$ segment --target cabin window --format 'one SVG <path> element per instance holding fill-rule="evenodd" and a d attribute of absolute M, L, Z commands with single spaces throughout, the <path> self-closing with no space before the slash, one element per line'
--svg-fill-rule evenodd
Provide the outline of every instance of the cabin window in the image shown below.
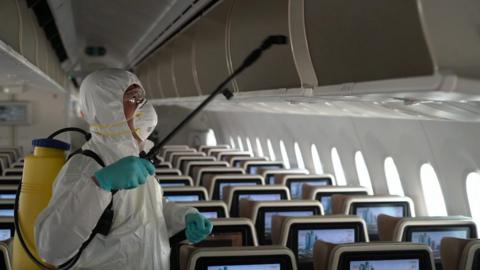
<path fill-rule="evenodd" d="M 264 154 L 262 145 L 260 140 L 257 136 L 256 141 L 257 155 L 260 157 L 264 157 Z"/>
<path fill-rule="evenodd" d="M 346 179 L 340 157 L 336 148 L 334 146 L 331 150 L 331 157 L 334 170 L 335 177 L 336 179 L 337 185 L 345 185 L 347 184 Z"/>
<path fill-rule="evenodd" d="M 294 144 L 294 149 L 297 162 L 297 167 L 300 169 L 305 169 L 305 166 L 302 153 L 298 143 L 296 141 Z"/>
<path fill-rule="evenodd" d="M 324 173 L 323 166 L 321 162 L 318 150 L 315 144 L 312 144 L 311 147 L 311 152 L 314 168 L 316 174 L 322 174 Z"/>
<path fill-rule="evenodd" d="M 213 129 L 209 129 L 206 137 L 206 145 L 211 146 L 215 146 L 217 145 L 217 141 L 214 130 Z"/>
<path fill-rule="evenodd" d="M 230 136 L 229 138 L 230 144 L 233 150 L 234 149 L 236 148 L 236 145 L 234 139 Z"/>
<path fill-rule="evenodd" d="M 392 157 L 387 157 L 384 162 L 385 178 L 386 176 L 387 186 L 390 195 L 404 196 L 405 195 L 398 171 L 394 161 Z"/>
<path fill-rule="evenodd" d="M 244 148 L 242 140 L 240 136 L 237 137 L 238 146 L 241 151 L 244 151 Z"/>
<path fill-rule="evenodd" d="M 253 154 L 253 150 L 250 138 L 248 136 L 246 139 L 247 151 L 252 154 Z"/>
<path fill-rule="evenodd" d="M 369 195 L 373 195 L 373 189 L 370 176 L 369 173 L 365 160 L 361 151 L 357 151 L 355 154 L 355 159 L 356 169 L 360 185 L 366 188 L 367 188 L 368 192 Z"/>
<path fill-rule="evenodd" d="M 280 140 L 280 149 L 282 157 L 282 159 L 284 163 L 286 169 L 290 169 L 290 162 L 289 160 L 287 151 L 284 143 L 283 140 Z"/>
<path fill-rule="evenodd" d="M 274 150 L 270 139 L 267 139 L 267 146 L 269 154 L 270 160 L 272 161 L 276 161 L 276 158 Z"/>
<path fill-rule="evenodd" d="M 480 174 L 477 172 L 473 172 L 467 175 L 466 182 L 467 196 L 469 204 L 470 210 L 471 215 L 474 221 L 478 224 L 480 224 L 480 197 L 478 193 L 480 190 Z"/>
<path fill-rule="evenodd" d="M 440 184 L 436 173 L 434 169 L 431 164 L 426 163 L 421 166 L 420 173 L 421 181 L 423 192 L 424 197 L 427 209 L 428 215 L 433 216 L 447 216 L 447 211 L 444 198 Z"/>

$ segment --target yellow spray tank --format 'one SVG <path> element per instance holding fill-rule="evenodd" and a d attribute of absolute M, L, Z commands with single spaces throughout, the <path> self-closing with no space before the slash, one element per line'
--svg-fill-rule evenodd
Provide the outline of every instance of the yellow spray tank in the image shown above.
<path fill-rule="evenodd" d="M 52 184 L 66 160 L 65 151 L 69 150 L 70 145 L 58 140 L 48 138 L 46 139 L 37 139 L 32 142 L 34 149 L 33 154 L 25 157 L 23 173 L 23 177 L 21 185 L 21 193 L 19 194 L 18 211 L 16 218 L 17 225 L 20 229 L 23 236 L 24 242 L 35 257 L 43 262 L 37 254 L 34 238 L 34 229 L 35 221 L 39 213 L 47 206 L 52 194 Z M 14 270 L 25 270 L 42 269 L 31 260 L 22 246 L 16 230 L 13 242 L 13 258 L 12 265 Z"/>

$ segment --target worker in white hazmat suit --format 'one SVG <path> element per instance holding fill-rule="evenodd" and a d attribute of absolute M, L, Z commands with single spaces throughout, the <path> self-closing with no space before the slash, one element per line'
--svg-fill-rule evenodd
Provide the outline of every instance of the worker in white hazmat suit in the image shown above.
<path fill-rule="evenodd" d="M 106 270 L 135 269 L 152 269 L 169 270 L 169 237 L 185 228 L 186 238 L 192 242 L 199 242 L 209 235 L 212 229 L 211 223 L 194 209 L 163 200 L 161 188 L 153 176 L 155 169 L 151 163 L 138 157 L 145 141 L 157 124 L 157 116 L 153 107 L 145 98 L 145 92 L 137 77 L 130 72 L 114 69 L 96 71 L 85 78 L 80 88 L 80 99 L 82 112 L 90 127 L 92 137 L 81 149 L 94 151 L 107 166 L 103 168 L 91 157 L 79 154 L 73 156 L 64 166 L 58 175 L 53 186 L 53 195 L 48 205 L 36 219 L 35 238 L 38 252 L 43 259 L 52 264 L 59 265 L 66 262 L 76 254 L 81 246 L 89 237 L 104 211 L 111 201 L 113 190 L 119 190 L 113 196 L 113 207 L 114 215 L 112 227 L 108 235 L 97 234 L 83 252 L 73 269 L 102 269 Z"/>

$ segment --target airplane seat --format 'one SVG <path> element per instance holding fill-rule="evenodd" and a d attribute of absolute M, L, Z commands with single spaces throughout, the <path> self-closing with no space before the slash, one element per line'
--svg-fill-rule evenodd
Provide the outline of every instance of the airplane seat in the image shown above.
<path fill-rule="evenodd" d="M 222 161 L 226 161 L 230 163 L 231 163 L 231 160 L 236 157 L 249 157 L 247 158 L 253 157 L 252 153 L 243 151 L 240 151 L 236 152 L 224 152 L 220 154 L 219 155 L 218 159 Z"/>
<path fill-rule="evenodd" d="M 0 269 L 10 270 L 12 269 L 10 257 L 11 257 L 10 254 L 9 250 L 8 245 L 7 243 L 1 243 L 0 241 Z"/>
<path fill-rule="evenodd" d="M 167 176 L 163 175 L 165 176 L 157 176 L 155 177 L 158 182 L 162 187 L 189 186 L 193 186 L 193 180 L 188 176 L 179 176 L 177 175 Z"/>
<path fill-rule="evenodd" d="M 284 184 L 281 178 L 284 176 L 289 175 L 308 175 L 309 171 L 305 169 L 274 169 L 270 168 L 266 167 L 268 168 L 259 168 L 257 171 L 258 174 L 263 176 L 265 179 L 266 184 L 270 185 L 275 184 L 280 184 L 284 185 Z"/>
<path fill-rule="evenodd" d="M 156 169 L 155 172 L 155 176 L 182 176 L 182 174 L 180 170 L 176 169 Z"/>
<path fill-rule="evenodd" d="M 180 153 L 173 153 L 171 156 L 171 161 L 170 161 L 173 167 L 178 168 L 178 160 L 182 157 L 205 157 L 206 155 L 205 153 L 201 152 L 186 152 L 188 153 L 182 152 L 178 152 Z"/>
<path fill-rule="evenodd" d="M 197 177 L 195 180 L 195 185 L 208 187 L 209 185 L 206 181 L 211 182 L 215 177 L 223 175 L 242 175 L 246 174 L 244 170 L 239 168 L 223 167 L 204 167 L 206 168 L 201 168 L 198 170 Z"/>
<path fill-rule="evenodd" d="M 413 201 L 409 197 L 393 196 L 383 196 L 375 195 L 377 196 L 363 195 L 332 195 L 332 214 L 353 215 L 362 216 L 366 223 L 369 232 L 370 240 L 374 241 L 379 239 L 377 217 L 381 214 L 385 214 L 398 217 L 414 217 L 415 213 Z"/>
<path fill-rule="evenodd" d="M 236 157 L 232 157 L 229 162 L 232 167 L 233 167 L 243 168 L 243 166 L 246 162 L 251 161 L 268 161 L 268 158 L 264 157 L 252 157 L 238 156 Z"/>
<path fill-rule="evenodd" d="M 226 153 L 234 152 L 238 152 L 240 150 L 238 149 L 211 149 L 207 151 L 207 156 L 212 156 L 216 158 L 217 159 L 219 159 L 219 156 Z"/>
<path fill-rule="evenodd" d="M 258 174 L 260 169 L 284 169 L 285 167 L 284 163 L 275 161 L 274 162 L 270 161 L 264 161 L 248 160 L 248 159 L 240 165 L 246 172 L 248 174 Z"/>
<path fill-rule="evenodd" d="M 161 162 L 155 165 L 156 169 L 172 169 L 172 164 L 169 162 Z"/>
<path fill-rule="evenodd" d="M 330 186 L 335 185 L 335 181 L 333 176 L 329 174 L 309 175 L 296 175 L 286 174 L 279 176 L 275 177 L 275 183 L 280 185 L 284 185 L 289 188 L 293 199 L 301 199 L 302 197 L 303 186 L 306 184 L 317 186 Z"/>
<path fill-rule="evenodd" d="M 197 248 L 189 246 L 183 246 L 180 251 L 181 265 L 180 270 L 211 269 L 219 270 L 232 269 L 244 269 L 267 270 L 298 270 L 293 254 L 288 248 L 277 246 L 240 247 L 204 248 Z"/>
<path fill-rule="evenodd" d="M 225 187 L 230 186 L 258 186 L 256 185 L 263 186 L 264 184 L 264 179 L 260 176 L 244 175 L 226 174 L 221 175 L 213 175 L 207 179 L 203 178 L 203 183 L 209 192 L 210 198 L 214 199 L 223 200 L 225 193 Z"/>
<path fill-rule="evenodd" d="M 185 175 L 188 175 L 188 171 L 187 170 L 189 163 L 194 162 L 208 161 L 206 162 L 218 161 L 213 157 L 207 157 L 209 156 L 201 157 L 181 156 L 180 158 L 179 156 L 177 163 L 176 168 L 181 170 Z"/>
<path fill-rule="evenodd" d="M 441 258 L 444 270 L 476 270 L 480 269 L 480 239 L 463 239 L 450 237 L 442 238 L 441 245 Z"/>
<path fill-rule="evenodd" d="M 203 201 L 208 201 L 209 199 L 207 191 L 204 187 L 193 187 L 185 186 L 183 187 L 169 187 L 163 188 L 163 195 L 168 201 L 177 202 L 182 202 Z"/>
<path fill-rule="evenodd" d="M 324 207 L 326 214 L 332 214 L 332 204 L 331 200 L 333 195 L 368 195 L 368 190 L 364 187 L 359 187 L 337 186 L 321 186 L 311 185 L 307 183 L 302 186 L 302 199 L 309 200 L 317 200 L 321 202 Z"/>
<path fill-rule="evenodd" d="M 381 241 L 387 241 L 410 242 L 428 245 L 432 249 L 435 261 L 438 269 L 442 269 L 441 260 L 441 248 L 440 244 L 443 238 L 448 237 L 454 237 L 463 239 L 474 238 L 478 238 L 476 225 L 472 218 L 460 216 L 438 217 L 410 217 L 405 218 L 388 216 L 383 214 L 378 216 L 378 227 L 379 237 Z"/>
<path fill-rule="evenodd" d="M 221 145 L 214 145 L 216 146 L 208 145 L 201 145 L 197 148 L 199 152 L 203 152 L 207 153 L 210 149 L 228 149 L 232 148 L 229 146 L 231 145 L 225 144 Z"/>
<path fill-rule="evenodd" d="M 172 149 L 168 149 L 164 150 L 162 156 L 165 161 L 170 161 L 170 158 L 173 153 L 181 153 L 179 152 L 188 153 L 192 153 L 197 152 L 195 149 L 191 148 L 170 148 Z"/>
<path fill-rule="evenodd" d="M 195 208 L 203 215 L 208 218 L 229 218 L 229 213 L 227 209 L 227 205 L 223 201 L 217 200 L 212 200 L 210 201 L 202 201 L 182 202 L 178 202 L 178 205 L 179 204 Z"/>
<path fill-rule="evenodd" d="M 476 223 L 471 218 L 462 216 L 432 217 L 405 217 L 407 218 L 389 216 L 389 215 L 382 214 L 377 217 L 378 222 L 379 236 L 381 241 L 403 241 L 409 238 L 413 230 L 416 233 L 423 233 L 427 234 L 430 232 L 436 232 L 436 235 L 443 230 L 445 234 L 464 234 L 464 238 L 477 238 L 478 231 L 477 233 Z"/>
<path fill-rule="evenodd" d="M 208 238 L 197 244 L 189 244 L 185 236 L 184 231 L 178 233 L 170 238 L 170 245 L 172 248 L 171 257 L 171 269 L 179 269 L 180 264 L 179 257 L 181 246 L 202 247 L 214 247 L 245 246 L 258 246 L 258 242 L 254 226 L 251 220 L 244 218 L 214 218 L 210 220 L 213 226 L 212 232 Z"/>
<path fill-rule="evenodd" d="M 191 176 L 194 180 L 198 178 L 199 173 L 202 168 L 210 168 L 214 167 L 223 168 L 229 167 L 229 165 L 227 162 L 215 161 L 195 161 L 193 162 L 189 162 L 186 168 L 185 175 L 187 175 Z"/>
<path fill-rule="evenodd" d="M 397 269 L 420 270 L 435 270 L 432 252 L 428 246 L 421 244 L 410 243 L 388 242 L 353 243 L 343 244 L 334 244 L 318 240 L 314 246 L 314 270 L 341 270 L 360 269 L 364 270 L 379 269 Z"/>
<path fill-rule="evenodd" d="M 4 176 L 22 176 L 23 174 L 23 168 L 8 168 L 4 170 L 3 173 Z"/>
<path fill-rule="evenodd" d="M 239 217 L 239 205 L 240 201 L 246 199 L 256 201 L 263 201 L 286 200 L 290 200 L 290 193 L 287 187 L 283 186 L 275 185 L 268 186 L 228 186 L 224 187 L 223 193 L 224 193 L 223 199 L 226 203 L 230 213 L 231 217 Z"/>
<path fill-rule="evenodd" d="M 321 216 L 299 217 L 274 216 L 272 220 L 272 244 L 277 245 L 281 245 L 290 248 L 296 256 L 297 264 L 300 269 L 313 269 L 313 247 L 316 239 L 335 244 L 362 242 L 369 242 L 366 224 L 364 220 L 357 216 L 339 216 Z"/>
<path fill-rule="evenodd" d="M 324 213 L 321 203 L 317 201 L 307 200 L 276 201 L 264 201 L 244 200 L 240 200 L 240 205 L 239 216 L 241 217 L 250 218 L 255 225 L 260 245 L 267 245 L 271 243 L 272 218 L 277 215 L 284 216 L 302 216 L 323 215 Z"/>

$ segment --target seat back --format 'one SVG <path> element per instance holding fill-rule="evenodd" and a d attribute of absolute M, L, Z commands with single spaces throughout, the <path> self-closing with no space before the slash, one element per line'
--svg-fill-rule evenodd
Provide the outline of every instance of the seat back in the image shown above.
<path fill-rule="evenodd" d="M 210 198 L 215 199 L 223 200 L 224 196 L 224 188 L 227 186 L 251 186 L 258 185 L 263 186 L 264 182 L 263 177 L 259 176 L 247 175 L 234 175 L 227 174 L 223 175 L 216 175 L 211 178 L 207 178 L 204 183 L 204 184 L 207 189 L 209 193 Z"/>
<path fill-rule="evenodd" d="M 246 161 L 243 165 L 243 169 L 245 170 L 247 174 L 258 174 L 260 169 L 284 169 L 285 167 L 284 163 L 283 162 L 259 161 L 253 161 L 249 160 L 251 161 Z"/>
<path fill-rule="evenodd" d="M 293 254 L 288 248 L 275 246 L 241 247 L 202 248 L 198 248 L 186 246 L 181 248 L 180 255 L 182 263 L 180 269 L 183 270 L 208 269 L 228 269 L 231 267 L 242 267 L 246 269 L 266 270 L 268 269 L 297 270 L 297 268 Z"/>
<path fill-rule="evenodd" d="M 275 182 L 276 184 L 283 185 L 287 186 L 290 190 L 293 199 L 301 199 L 302 197 L 303 185 L 307 184 L 315 186 L 330 186 L 335 185 L 335 181 L 333 176 L 329 174 L 311 175 L 294 175 L 288 174 L 280 177 L 276 177 Z"/>
<path fill-rule="evenodd" d="M 243 175 L 245 174 L 244 170 L 239 168 L 221 167 L 204 167 L 206 168 L 201 168 L 198 170 L 197 177 L 195 180 L 195 185 L 204 186 L 208 188 L 207 180 L 210 181 L 217 176 L 226 175 Z"/>
<path fill-rule="evenodd" d="M 368 195 L 368 190 L 364 187 L 358 187 L 336 186 L 315 186 L 307 184 L 302 185 L 302 198 L 308 200 L 317 200 L 321 202 L 324 208 L 326 214 L 332 214 L 332 205 L 331 200 L 333 195 Z"/>
<path fill-rule="evenodd" d="M 155 175 L 158 176 L 181 176 L 182 174 L 180 170 L 176 169 L 156 169 L 155 171 Z"/>
<path fill-rule="evenodd" d="M 379 237 L 381 241 L 402 241 L 418 243 L 428 245 L 432 249 L 435 260 L 438 266 L 441 267 L 441 257 L 440 244 L 443 238 L 448 237 L 453 237 L 466 239 L 471 238 L 477 238 L 477 230 L 476 225 L 471 218 L 459 216 L 441 217 L 416 217 L 406 218 L 394 217 L 386 215 L 378 215 L 378 221 Z"/>
<path fill-rule="evenodd" d="M 264 201 L 283 200 L 290 200 L 290 194 L 288 188 L 284 186 L 274 185 L 268 186 L 228 186 L 224 188 L 224 199 L 230 212 L 231 216 L 235 217 L 239 216 L 239 204 L 240 200 Z"/>
<path fill-rule="evenodd" d="M 308 175 L 309 171 L 305 169 L 279 169 L 263 168 L 259 168 L 258 170 L 258 174 L 262 175 L 265 179 L 266 184 L 270 185 L 275 184 L 277 184 L 281 182 L 281 178 L 286 175 Z"/>
<path fill-rule="evenodd" d="M 11 270 L 11 262 L 8 250 L 8 247 L 6 243 L 0 243 L 0 269 Z"/>
<path fill-rule="evenodd" d="M 300 269 L 313 269 L 313 248 L 316 240 L 320 240 L 336 244 L 363 242 L 368 242 L 368 235 L 365 222 L 360 217 L 354 216 L 322 216 L 296 217 L 274 216 L 272 223 L 272 244 L 285 246 L 292 250 L 296 257 L 297 263 Z"/>
<path fill-rule="evenodd" d="M 232 167 L 236 167 L 243 168 L 244 164 L 249 161 L 267 161 L 269 160 L 265 157 L 232 157 L 229 162 Z"/>
<path fill-rule="evenodd" d="M 435 266 L 433 260 L 433 256 L 428 246 L 412 243 L 384 242 L 354 243 L 337 245 L 319 240 L 315 242 L 314 249 L 314 270 L 342 270 L 359 269 L 363 270 L 382 269 L 397 269 L 420 270 L 434 270 Z"/>
<path fill-rule="evenodd" d="M 263 201 L 241 200 L 240 203 L 240 216 L 243 217 L 250 218 L 255 225 L 258 239 L 260 244 L 270 244 L 271 242 L 272 220 L 273 216 L 277 215 L 286 216 L 302 216 L 323 215 L 323 206 L 317 201 L 309 200 L 311 201 L 303 200 L 279 201 Z"/>
<path fill-rule="evenodd" d="M 180 176 L 176 175 L 178 176 L 156 176 L 156 178 L 159 183 L 162 187 L 172 187 L 189 186 L 193 186 L 193 180 L 188 176 Z"/>
<path fill-rule="evenodd" d="M 441 258 L 443 266 L 443 270 L 476 270 L 480 269 L 480 239 L 463 239 L 447 237 L 442 239 L 441 244 Z"/>
<path fill-rule="evenodd" d="M 187 202 L 198 201 L 209 200 L 207 190 L 203 187 L 167 187 L 163 189 L 163 195 L 168 201 L 179 202 Z"/>
<path fill-rule="evenodd" d="M 190 207 L 196 208 L 201 214 L 210 219 L 215 218 L 227 218 L 229 217 L 229 213 L 226 205 L 225 202 L 217 200 L 213 200 L 211 201 L 202 201 L 182 202 L 178 202 L 178 204 L 183 205 Z"/>
<path fill-rule="evenodd" d="M 177 166 L 178 164 L 178 162 L 181 157 L 205 157 L 206 155 L 205 153 L 201 152 L 176 152 L 171 154 L 170 163 L 171 161 L 172 166 L 178 169 L 181 169 Z"/>
<path fill-rule="evenodd" d="M 188 175 L 187 168 L 189 163 L 192 162 L 197 162 L 206 161 L 208 162 L 215 161 L 217 160 L 213 157 L 206 156 L 204 157 L 197 157 L 181 156 L 183 157 L 179 157 L 177 163 L 177 169 L 179 169 L 186 175 Z"/>
<path fill-rule="evenodd" d="M 391 196 L 379 196 L 357 195 L 350 196 L 346 195 L 334 195 L 332 198 L 332 210 L 333 214 L 355 215 L 359 215 L 366 221 L 369 234 L 370 240 L 378 240 L 378 228 L 377 219 L 378 215 L 383 214 L 399 217 L 414 217 L 415 214 L 413 201 L 409 197 Z"/>
<path fill-rule="evenodd" d="M 193 180 L 197 179 L 199 171 L 203 168 L 216 167 L 224 168 L 225 167 L 229 167 L 229 165 L 227 162 L 213 161 L 196 161 L 192 162 L 189 162 L 184 173 L 187 175 L 191 176 Z"/>

